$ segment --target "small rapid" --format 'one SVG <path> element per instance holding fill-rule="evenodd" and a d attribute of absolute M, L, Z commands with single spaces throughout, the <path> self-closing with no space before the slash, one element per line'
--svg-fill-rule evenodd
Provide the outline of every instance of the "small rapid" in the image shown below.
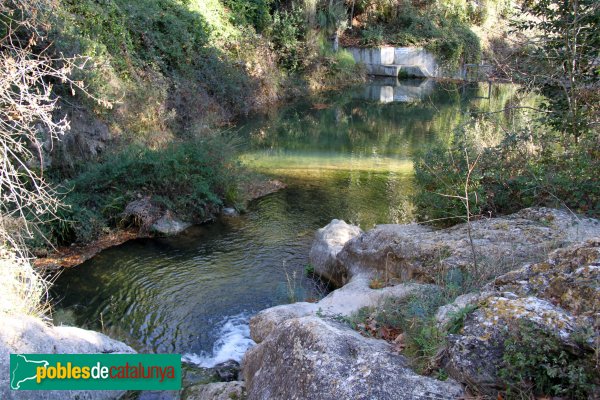
<path fill-rule="evenodd" d="M 182 355 L 182 361 L 206 368 L 211 368 L 221 363 L 231 360 L 240 361 L 247 350 L 256 343 L 250 338 L 249 318 L 249 314 L 245 313 L 241 313 L 233 316 L 225 317 L 218 325 L 215 336 L 218 338 L 214 344 L 211 352 L 207 352 L 203 351 L 199 354 L 191 353 L 186 353 Z"/>

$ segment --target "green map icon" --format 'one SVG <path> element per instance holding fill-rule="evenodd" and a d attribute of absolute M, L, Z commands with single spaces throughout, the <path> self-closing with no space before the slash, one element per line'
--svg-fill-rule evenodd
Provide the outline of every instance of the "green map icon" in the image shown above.
<path fill-rule="evenodd" d="M 37 367 L 46 367 L 50 364 L 45 360 L 35 360 L 29 359 L 26 355 L 18 354 L 10 354 L 11 362 L 10 381 L 11 389 L 16 390 L 20 389 L 21 384 L 27 381 L 36 379 L 37 371 Z"/>

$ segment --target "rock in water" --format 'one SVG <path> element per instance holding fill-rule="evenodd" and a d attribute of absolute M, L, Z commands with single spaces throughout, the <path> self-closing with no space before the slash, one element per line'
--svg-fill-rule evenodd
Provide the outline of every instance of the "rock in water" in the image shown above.
<path fill-rule="evenodd" d="M 151 231 L 166 236 L 171 236 L 176 235 L 180 233 L 192 225 L 191 223 L 184 222 L 175 217 L 171 212 L 167 211 L 164 215 L 154 222 L 151 226 Z"/>
<path fill-rule="evenodd" d="M 418 375 L 411 370 L 403 356 L 393 353 L 390 345 L 383 341 L 364 337 L 344 325 L 309 316 L 287 320 L 261 343 L 247 352 L 242 363 L 249 400 L 287 399 L 338 400 L 383 400 L 456 399 L 464 395 L 461 386 L 452 380 L 444 382 Z"/>
<path fill-rule="evenodd" d="M 347 273 L 338 264 L 336 257 L 339 252 L 348 241 L 361 234 L 362 230 L 356 226 L 350 225 L 341 220 L 334 219 L 326 226 L 320 229 L 316 232 L 314 241 L 309 256 L 311 265 L 313 266 L 315 274 L 339 287 L 346 283 Z"/>
<path fill-rule="evenodd" d="M 216 365 L 214 368 L 216 374 L 222 382 L 226 382 L 237 381 L 240 370 L 240 363 L 234 360 L 229 360 L 222 363 Z"/>

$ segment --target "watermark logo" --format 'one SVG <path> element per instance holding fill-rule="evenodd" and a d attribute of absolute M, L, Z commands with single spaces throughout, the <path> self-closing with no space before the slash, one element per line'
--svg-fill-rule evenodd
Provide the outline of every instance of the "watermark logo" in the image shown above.
<path fill-rule="evenodd" d="M 10 354 L 10 387 L 14 390 L 179 390 L 181 386 L 181 356 L 177 354 Z"/>

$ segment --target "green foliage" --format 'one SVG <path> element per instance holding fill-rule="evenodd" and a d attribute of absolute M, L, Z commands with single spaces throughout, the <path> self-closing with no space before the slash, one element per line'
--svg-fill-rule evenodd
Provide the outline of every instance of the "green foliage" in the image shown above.
<path fill-rule="evenodd" d="M 65 196 L 63 200 L 67 207 L 62 210 L 64 223 L 49 225 L 49 234 L 58 242 L 66 243 L 74 241 L 87 242 L 97 237 L 104 227 L 117 225 L 120 221 L 126 205 L 140 196 L 150 196 L 154 201 L 175 212 L 185 219 L 201 221 L 208 217 L 215 208 L 222 205 L 225 197 L 231 202 L 238 201 L 237 188 L 239 169 L 237 163 L 233 161 L 234 153 L 230 144 L 217 136 L 184 143 L 174 143 L 161 150 L 152 150 L 144 147 L 132 146 L 118 153 L 106 157 L 102 162 L 86 166 L 78 176 L 64 184 Z"/>
<path fill-rule="evenodd" d="M 329 35 L 341 32 L 347 27 L 348 21 L 348 12 L 343 0 L 336 0 L 334 1 L 329 1 L 326 6 L 321 8 L 318 12 L 317 17 L 318 25 Z"/>
<path fill-rule="evenodd" d="M 373 46 L 378 46 L 383 44 L 385 40 L 384 37 L 384 31 L 383 27 L 379 26 L 374 26 L 372 27 L 368 27 L 361 31 L 362 41 L 362 45 Z"/>
<path fill-rule="evenodd" d="M 532 38 L 524 44 L 523 61 L 517 65 L 514 77 L 537 89 L 547 97 L 543 108 L 548 113 L 542 117 L 558 131 L 576 141 L 583 136 L 597 134 L 600 113 L 598 85 L 598 56 L 600 49 L 600 6 L 596 0 L 543 0 L 523 3 L 521 9 L 521 19 L 514 20 L 511 27 Z"/>
<path fill-rule="evenodd" d="M 595 368 L 592 351 L 587 351 L 579 345 L 572 348 L 565 346 L 554 334 L 539 327 L 530 322 L 520 322 L 517 327 L 508 330 L 509 336 L 504 345 L 503 366 L 500 373 L 508 388 L 507 397 L 524 394 L 528 397 L 535 395 L 547 395 L 575 399 L 587 399 L 592 391 L 593 385 L 598 383 L 598 376 Z"/>
<path fill-rule="evenodd" d="M 269 36 L 273 42 L 274 48 L 278 55 L 278 63 L 287 70 L 292 72 L 301 70 L 304 65 L 304 58 L 307 56 L 305 40 L 307 32 L 307 26 L 305 20 L 304 14 L 301 8 L 294 5 L 288 10 L 276 11 L 273 16 L 273 21 L 272 26 L 269 31 Z"/>
<path fill-rule="evenodd" d="M 426 45 L 427 49 L 440 56 L 444 63 L 450 67 L 455 67 L 459 65 L 461 61 L 468 63 L 476 63 L 480 61 L 481 57 L 481 45 L 478 37 L 469 27 L 459 23 L 450 23 L 440 29 L 439 35 Z"/>
<path fill-rule="evenodd" d="M 465 184 L 469 167 L 466 158 L 466 154 L 470 154 L 470 159 L 474 161 L 477 157 L 473 148 L 460 138 L 448 148 L 441 146 L 432 148 L 423 154 L 417 155 L 415 166 L 415 177 L 418 187 L 414 197 L 418 218 L 423 221 L 431 221 L 441 226 L 447 226 L 465 221 L 466 217 L 465 203 L 457 196 L 465 196 Z M 471 214 L 478 215 L 483 212 L 486 199 L 486 193 L 482 182 L 483 176 L 478 170 L 477 173 L 471 176 L 467 188 L 469 198 Z"/>
<path fill-rule="evenodd" d="M 464 221 L 466 212 L 463 201 L 455 196 L 464 196 L 467 171 L 466 154 L 471 161 L 480 157 L 469 180 L 468 190 L 472 215 L 495 215 L 512 213 L 526 207 L 541 205 L 556 207 L 568 207 L 573 210 L 593 216 L 600 215 L 600 188 L 596 171 L 600 169 L 599 151 L 591 136 L 576 143 L 566 144 L 548 125 L 532 123 L 527 127 L 505 135 L 498 144 L 488 146 L 478 143 L 471 124 L 455 134 L 451 143 L 434 148 L 416 158 L 415 166 L 418 189 L 414 197 L 419 220 L 432 221 L 439 225 L 445 226 Z"/>
<path fill-rule="evenodd" d="M 182 3 L 176 1 L 158 0 L 141 0 L 133 2 L 121 0 L 109 0 L 100 4 L 90 0 L 75 1 L 70 0 L 63 3 L 66 13 L 70 18 L 63 28 L 69 36 L 60 42 L 64 46 L 71 46 L 70 52 L 88 55 L 95 43 L 103 47 L 103 52 L 111 57 L 112 63 L 119 72 L 127 73 L 131 66 L 139 68 L 148 65 L 155 65 L 165 74 L 189 65 L 203 50 L 209 39 L 209 28 L 200 16 L 192 12 Z"/>
<path fill-rule="evenodd" d="M 305 274 L 309 276 L 310 276 L 314 275 L 315 271 L 315 269 L 313 265 L 309 263 L 309 264 L 305 266 Z"/>
<path fill-rule="evenodd" d="M 272 0 L 224 0 L 224 4 L 231 10 L 232 14 L 231 19 L 234 24 L 239 25 L 251 25 L 259 32 L 263 31 L 271 24 L 270 7 Z"/>
<path fill-rule="evenodd" d="M 375 309 L 371 308 L 363 308 L 349 318 L 345 320 L 352 328 L 367 336 L 373 336 L 390 340 L 389 332 L 400 332 L 404 335 L 402 341 L 403 353 L 411 358 L 414 366 L 418 372 L 424 372 L 430 369 L 432 360 L 445 344 L 446 332 L 438 328 L 435 319 L 435 314 L 438 308 L 449 301 L 436 289 L 424 289 L 416 294 L 400 299 L 387 299 L 383 305 Z"/>
<path fill-rule="evenodd" d="M 457 67 L 461 61 L 471 63 L 479 62 L 481 55 L 481 48 L 479 39 L 470 28 L 471 20 L 462 14 L 467 14 L 466 4 L 451 8 L 448 3 L 435 4 L 429 7 L 423 7 L 407 2 L 399 3 L 385 0 L 374 3 L 381 3 L 376 6 L 372 5 L 368 10 L 373 9 L 378 11 L 369 13 L 367 21 L 360 33 L 362 45 L 376 46 L 384 43 L 397 46 L 423 46 L 439 56 L 444 64 L 449 67 Z M 367 12 L 359 6 L 357 12 Z M 483 4 L 476 9 L 486 8 Z"/>
<path fill-rule="evenodd" d="M 461 330 L 468 315 L 470 314 L 478 308 L 476 305 L 470 304 L 465 307 L 455 312 L 450 315 L 450 320 L 446 328 L 448 333 L 453 334 L 458 334 Z"/>

